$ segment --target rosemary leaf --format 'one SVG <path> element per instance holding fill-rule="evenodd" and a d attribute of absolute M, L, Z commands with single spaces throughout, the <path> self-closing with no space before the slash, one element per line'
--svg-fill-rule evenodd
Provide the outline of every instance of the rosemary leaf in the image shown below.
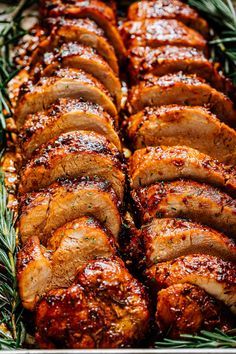
<path fill-rule="evenodd" d="M 199 335 L 187 335 L 189 334 L 181 335 L 180 339 L 173 340 L 166 338 L 162 341 L 155 343 L 155 348 L 176 348 L 174 349 L 181 348 L 193 348 L 197 349 L 206 348 L 236 348 L 236 339 L 235 330 L 232 330 L 232 333 L 224 333 L 217 328 L 214 332 L 205 331 L 201 331 Z"/>

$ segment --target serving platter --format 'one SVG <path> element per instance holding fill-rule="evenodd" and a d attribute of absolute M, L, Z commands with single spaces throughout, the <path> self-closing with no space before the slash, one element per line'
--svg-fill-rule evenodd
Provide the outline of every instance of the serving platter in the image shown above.
<path fill-rule="evenodd" d="M 148 349 L 131 349 L 109 350 L 49 350 L 34 350 L 30 349 L 30 350 L 21 349 L 21 353 L 42 353 L 40 352 L 47 353 L 74 353 L 72 352 L 79 353 L 121 353 L 119 352 L 126 353 L 212 353 L 217 351 L 219 353 L 232 353 L 236 350 L 232 349 L 216 349 L 218 348 L 210 349 L 194 349 L 190 348 L 186 349 L 182 348 L 183 349 L 172 349 L 168 348 L 156 349 Z M 226 74 L 232 74 L 232 63 L 227 59 L 223 58 L 223 64 L 225 68 Z M 214 48 L 213 49 L 214 53 L 212 54 L 215 55 L 217 59 L 219 54 L 214 46 L 214 43 L 212 43 Z M 128 6 L 127 2 L 122 5 L 122 11 L 121 15 L 123 15 L 124 8 Z M 222 40 L 220 43 L 219 39 L 216 39 L 216 45 L 218 40 L 221 46 L 222 44 Z M 3 354 L 4 352 L 8 353 L 9 352 L 3 349 Z M 233 74 L 232 77 L 233 79 Z M 3 192 L 4 194 L 4 189 Z"/>

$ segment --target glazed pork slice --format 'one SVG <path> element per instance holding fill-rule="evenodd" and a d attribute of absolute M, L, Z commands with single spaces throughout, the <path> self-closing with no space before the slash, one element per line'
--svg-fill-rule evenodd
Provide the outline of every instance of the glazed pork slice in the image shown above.
<path fill-rule="evenodd" d="M 160 219 L 154 218 L 151 222 L 143 226 L 140 237 L 144 246 L 141 250 L 145 249 L 145 254 L 146 266 L 149 267 L 159 262 L 169 261 L 181 256 L 198 253 L 201 254 L 213 255 L 223 259 L 223 260 L 235 262 L 236 260 L 236 246 L 234 242 L 223 234 L 205 226 L 192 222 L 187 221 L 183 219 L 167 218 Z M 134 238 L 134 247 L 137 242 Z"/>
<path fill-rule="evenodd" d="M 197 32 L 189 28 L 182 23 L 174 19 L 170 20 L 146 19 L 148 20 L 134 21 L 128 21 L 123 23 L 120 28 L 121 35 L 125 44 L 128 49 L 135 47 L 146 47 L 146 46 L 154 48 L 161 46 L 168 45 L 182 46 L 189 47 L 194 47 L 201 50 L 206 50 L 206 40 Z"/>
<path fill-rule="evenodd" d="M 89 47 L 93 48 L 99 55 L 103 57 L 112 69 L 117 76 L 119 72 L 119 68 L 117 58 L 115 54 L 114 49 L 107 39 L 103 30 L 93 21 L 88 18 L 78 19 L 68 19 L 62 17 L 56 22 L 56 26 L 52 26 L 51 35 L 40 42 L 38 46 L 32 54 L 31 62 L 31 66 L 35 65 L 38 62 L 42 61 L 43 56 L 47 53 L 61 45 L 61 43 L 76 42 Z"/>
<path fill-rule="evenodd" d="M 88 18 L 96 22 L 104 31 L 106 36 L 111 43 L 115 49 L 117 55 L 122 61 L 126 55 L 126 50 L 118 30 L 116 26 L 116 17 L 113 10 L 108 6 L 101 1 L 97 0 L 81 1 L 74 1 L 69 4 L 61 0 L 52 0 L 54 1 L 42 0 L 40 8 L 42 18 L 53 18 L 60 19 L 60 17 L 63 17 L 75 19 L 84 18 Z"/>
<path fill-rule="evenodd" d="M 162 76 L 167 74 L 174 73 L 181 71 L 188 74 L 196 74 L 204 79 L 213 85 L 213 87 L 219 90 L 230 94 L 232 92 L 232 88 L 228 80 L 221 74 L 217 71 L 217 67 L 205 57 L 202 51 L 195 48 L 187 47 L 182 47 L 166 45 L 157 48 L 143 47 L 136 47 L 131 49 L 128 54 L 129 60 L 129 72 L 134 82 L 143 78 L 146 74 L 151 73 L 157 76 Z"/>
<path fill-rule="evenodd" d="M 28 239 L 23 247 L 19 252 L 17 258 L 17 275 L 21 300 L 25 308 L 32 311 L 40 297 L 46 292 L 50 290 L 62 287 L 69 287 L 73 282 L 78 271 L 91 260 L 99 258 L 105 258 L 115 255 L 116 251 L 115 243 L 109 232 L 94 219 L 90 217 L 84 217 L 73 221 L 64 225 L 55 231 L 49 240 L 46 248 L 40 245 L 39 239 L 36 235 Z"/>
<path fill-rule="evenodd" d="M 127 127 L 128 135 L 134 149 L 140 149 L 146 146 L 153 146 L 164 145 L 168 146 L 183 145 L 194 148 L 222 162 L 234 165 L 236 164 L 236 134 L 234 130 L 218 120 L 217 117 L 204 107 L 190 107 L 186 106 L 170 105 L 171 106 L 152 107 L 148 107 L 129 118 Z"/>
<path fill-rule="evenodd" d="M 159 77 L 149 74 L 145 75 L 144 80 L 130 90 L 129 101 L 131 113 L 136 113 L 148 106 L 158 106 L 176 104 L 192 106 L 206 106 L 224 122 L 230 125 L 236 126 L 236 111 L 232 101 L 222 93 L 216 90 L 209 85 L 202 79 L 194 75 L 180 73 L 166 75 Z"/>
<path fill-rule="evenodd" d="M 160 183 L 132 191 L 132 196 L 139 211 L 142 222 L 147 222 L 155 217 L 174 218 L 178 217 L 187 218 L 214 228 L 235 238 L 236 234 L 236 201 L 228 195 L 222 192 L 218 189 L 205 184 L 201 184 L 197 182 L 185 180 L 181 180 L 179 181 Z"/>
<path fill-rule="evenodd" d="M 22 86 L 18 104 L 15 113 L 15 117 L 18 128 L 19 128 L 23 125 L 27 115 L 30 114 L 45 110 L 58 99 L 63 98 L 81 98 L 100 105 L 112 116 L 117 116 L 117 110 L 110 95 L 101 83 L 91 75 L 79 69 L 60 69 L 54 73 L 53 77 L 42 77 L 37 84 L 38 85 L 32 86 L 29 82 L 26 88 Z"/>
<path fill-rule="evenodd" d="M 19 193 L 22 194 L 33 191 L 37 191 L 48 186 L 60 178 L 92 177 L 95 176 L 108 181 L 121 201 L 123 197 L 125 180 L 124 167 L 122 163 L 122 156 L 114 145 L 101 135 L 93 132 L 85 131 L 75 131 L 73 132 L 65 133 L 56 138 L 51 140 L 40 148 L 24 166 L 20 173 L 20 178 Z"/>
<path fill-rule="evenodd" d="M 36 149 L 50 140 L 64 133 L 80 130 L 93 131 L 104 136 L 108 140 L 121 150 L 121 142 L 115 128 L 118 124 L 101 106 L 78 99 L 60 99 L 46 111 L 28 115 L 24 124 L 20 131 L 19 138 L 22 152 L 25 158 L 29 158 Z"/>
<path fill-rule="evenodd" d="M 209 28 L 207 22 L 202 18 L 199 15 L 195 10 L 182 2 L 177 0 L 169 0 L 147 1 L 138 1 L 130 5 L 128 12 L 128 19 L 134 21 L 138 20 L 153 19 L 176 19 L 182 22 L 189 27 L 190 27 L 201 33 L 202 35 L 207 36 L 209 35 Z"/>
<path fill-rule="evenodd" d="M 157 182 L 172 180 L 183 178 L 204 182 L 220 187 L 235 195 L 236 189 L 236 169 L 225 165 L 213 159 L 207 155 L 189 147 L 181 146 L 165 147 L 167 146 L 159 146 L 157 147 L 149 147 L 135 151 L 129 161 L 129 170 L 131 185 L 132 189 L 148 186 Z"/>
<path fill-rule="evenodd" d="M 144 287 L 134 278 L 130 274 L 121 260 L 113 257 L 105 259 L 90 261 L 78 274 L 77 278 L 72 286 L 67 289 L 60 289 L 52 290 L 43 297 L 39 303 L 36 310 L 36 340 L 41 348 L 68 348 L 78 349 L 111 348 L 122 348 L 137 345 L 145 336 L 148 329 L 150 313 L 149 312 L 147 297 Z"/>
<path fill-rule="evenodd" d="M 97 179 L 90 180 L 87 178 L 82 179 L 62 180 L 54 183 L 46 189 L 41 191 L 27 194 L 21 198 L 19 218 L 19 231 L 23 245 L 28 238 L 37 235 L 42 243 L 46 244 L 48 239 L 51 237 L 51 233 L 66 223 L 78 218 L 85 216 L 90 216 L 95 218 L 111 232 L 116 239 L 120 230 L 121 221 L 120 210 L 121 204 L 112 188 L 110 186 L 108 182 L 100 181 Z"/>
<path fill-rule="evenodd" d="M 31 73 L 37 80 L 37 76 L 51 76 L 55 70 L 61 67 L 66 67 L 70 68 L 81 69 L 90 74 L 94 77 L 101 82 L 114 99 L 119 109 L 120 107 L 122 95 L 121 90 L 121 85 L 119 79 L 104 59 L 93 50 L 93 48 L 74 42 L 64 43 L 58 48 L 54 51 L 48 52 L 44 55 L 43 59 L 43 63 L 39 63 L 33 68 Z"/>
<path fill-rule="evenodd" d="M 167 335 L 171 338 L 178 338 L 184 334 L 194 334 L 194 335 L 202 330 L 213 331 L 217 328 L 223 331 L 227 331 L 233 328 L 232 316 L 224 305 L 213 297 L 208 295 L 204 290 L 199 287 L 186 283 L 181 284 L 175 284 L 165 289 L 163 289 L 158 293 L 155 319 L 158 330 L 165 336 Z"/>
<path fill-rule="evenodd" d="M 178 258 L 172 261 L 163 262 L 153 266 L 146 271 L 146 275 L 149 281 L 152 281 L 153 286 L 155 286 L 159 289 L 166 288 L 175 284 L 189 283 L 198 286 L 204 290 L 209 294 L 225 304 L 235 315 L 236 311 L 236 268 L 235 263 L 223 261 L 219 258 L 212 256 L 195 254 L 197 255 L 190 255 Z"/>
<path fill-rule="evenodd" d="M 43 18 L 50 17 L 58 17 L 68 15 L 71 17 L 75 16 L 77 13 L 81 12 L 81 18 L 85 17 L 89 17 L 90 12 L 95 18 L 99 18 L 103 22 L 107 22 L 114 25 L 116 24 L 116 17 L 114 11 L 102 1 L 98 0 L 90 0 L 85 2 L 80 0 L 73 0 L 68 4 L 62 0 L 40 0 L 40 10 Z"/>

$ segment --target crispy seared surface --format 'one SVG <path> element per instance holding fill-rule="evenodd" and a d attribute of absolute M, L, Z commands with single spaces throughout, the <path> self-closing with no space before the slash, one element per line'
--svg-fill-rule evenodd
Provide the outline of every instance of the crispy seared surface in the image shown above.
<path fill-rule="evenodd" d="M 19 220 L 19 229 L 22 242 L 25 243 L 29 237 L 36 235 L 40 238 L 41 242 L 45 244 L 53 231 L 67 223 L 77 218 L 85 216 L 90 216 L 96 218 L 110 230 L 117 239 L 120 230 L 121 218 L 119 210 L 120 204 L 113 190 L 110 186 L 108 182 L 102 182 L 96 179 L 90 180 L 86 179 L 63 180 L 56 182 L 46 189 L 39 192 L 32 193 L 27 194 L 21 198 Z"/>
<path fill-rule="evenodd" d="M 28 115 L 24 124 L 20 131 L 19 138 L 20 143 L 23 154 L 28 159 L 36 149 L 50 140 L 64 133 L 79 130 L 93 131 L 104 136 L 108 140 L 121 150 L 121 143 L 115 128 L 118 122 L 113 119 L 101 106 L 78 99 L 60 99 L 46 111 Z"/>
<path fill-rule="evenodd" d="M 115 74 L 108 64 L 100 55 L 96 53 L 94 49 L 88 46 L 83 45 L 76 42 L 68 42 L 70 43 L 65 43 L 58 47 L 53 51 L 45 53 L 43 57 L 43 63 L 37 63 L 35 67 L 33 67 L 31 71 L 31 75 L 34 75 L 36 82 L 38 77 L 45 76 L 51 76 L 55 70 L 61 67 L 66 67 L 78 69 L 81 69 L 88 73 L 92 75 L 101 82 L 115 100 L 115 101 L 119 109 L 121 102 L 122 94 L 121 89 L 121 85 L 119 79 Z"/>
<path fill-rule="evenodd" d="M 124 186 L 125 180 L 124 167 L 122 163 L 122 157 L 117 148 L 102 135 L 93 132 L 85 131 L 72 131 L 74 132 L 65 133 L 56 138 L 51 140 L 36 151 L 20 172 L 20 178 L 19 193 L 22 194 L 33 191 L 37 191 L 48 186 L 58 179 L 63 178 L 87 177 L 92 178 L 96 176 L 111 183 L 111 185 L 119 198 L 123 199 Z"/>
<path fill-rule="evenodd" d="M 175 74 L 170 74 L 159 77 L 149 74 L 145 75 L 144 80 L 130 90 L 129 101 L 131 113 L 135 113 L 143 109 L 147 106 L 158 106 L 176 104 L 194 106 L 206 106 L 210 108 L 212 112 L 217 115 L 219 119 L 230 125 L 236 126 L 236 111 L 232 101 L 227 96 L 211 87 L 202 79 L 194 75 L 188 75 L 180 72 Z"/>
<path fill-rule="evenodd" d="M 167 74 L 174 73 L 181 71 L 188 74 L 195 74 L 205 79 L 210 83 L 218 90 L 231 93 L 233 88 L 231 86 L 224 76 L 217 71 L 217 66 L 208 60 L 207 60 L 202 51 L 195 48 L 187 47 L 182 47 L 166 45 L 157 48 L 143 47 L 136 47 L 131 49 L 128 54 L 129 60 L 129 71 L 133 81 L 141 80 L 146 74 L 151 73 L 157 76 L 162 76 Z"/>
<path fill-rule="evenodd" d="M 186 284 L 176 284 L 162 290 L 158 293 L 156 315 L 155 317 L 157 326 L 160 332 L 165 335 L 172 338 L 178 338 L 182 334 L 194 334 L 202 330 L 214 331 L 215 328 L 219 328 L 223 331 L 227 331 L 231 329 L 233 324 L 231 318 L 231 316 L 221 302 L 217 301 L 211 296 L 210 296 L 203 290 L 197 286 L 185 283 Z"/>
<path fill-rule="evenodd" d="M 236 262 L 236 246 L 234 241 L 225 236 L 225 235 L 210 228 L 199 224 L 181 219 L 167 218 L 160 219 L 154 218 L 151 222 L 146 225 L 144 225 L 138 238 L 140 238 L 145 250 L 144 252 L 146 265 L 149 267 L 157 263 L 174 259 L 180 256 L 197 253 L 217 256 L 225 260 Z M 131 248 L 134 249 L 139 241 L 136 236 L 131 244 Z"/>
<path fill-rule="evenodd" d="M 128 50 L 129 49 L 135 47 L 143 47 L 148 46 L 154 48 L 165 45 L 172 45 L 179 46 L 194 47 L 203 50 L 206 48 L 206 42 L 204 38 L 197 32 L 189 28 L 182 23 L 174 19 L 168 20 L 164 19 L 146 19 L 148 20 L 134 21 L 128 21 L 123 23 L 120 29 L 121 35 Z"/>
<path fill-rule="evenodd" d="M 119 71 L 118 62 L 112 45 L 108 41 L 103 30 L 92 20 L 88 18 L 78 19 L 70 19 L 62 17 L 56 21 L 56 25 L 52 23 L 51 25 L 52 27 L 50 36 L 40 41 L 38 46 L 32 54 L 31 63 L 31 67 L 36 63 L 41 61 L 46 52 L 56 48 L 62 43 L 75 42 L 80 43 L 83 45 L 88 46 L 94 49 L 97 53 L 103 57 L 117 75 L 118 75 Z"/>
<path fill-rule="evenodd" d="M 189 147 L 181 146 L 175 146 L 171 147 L 165 146 L 159 146 L 157 147 L 149 147 L 135 151 L 129 161 L 129 172 L 131 183 L 131 187 L 134 189 L 141 187 L 150 185 L 160 181 L 164 181 L 173 180 L 181 178 L 187 178 L 211 184 L 226 189 L 229 193 L 232 192 L 235 196 L 236 188 L 236 169 L 225 165 L 198 151 Z"/>
<path fill-rule="evenodd" d="M 131 346 L 143 338 L 147 330 L 149 318 L 148 306 L 145 291 L 141 284 L 132 277 L 125 268 L 123 262 L 118 259 L 113 258 L 89 262 L 79 274 L 74 285 L 67 289 L 60 289 L 49 292 L 40 302 L 37 308 L 36 317 L 36 338 L 41 348 L 53 348 L 60 347 L 73 349 L 88 348 L 115 348 Z"/>
<path fill-rule="evenodd" d="M 228 195 L 215 188 L 208 185 L 186 180 L 180 180 L 180 181 L 160 183 L 132 191 L 132 196 L 139 211 L 142 222 L 146 222 L 149 221 L 156 216 L 161 217 L 181 217 L 188 218 L 217 229 L 230 235 L 235 238 L 236 234 L 236 201 Z"/>
<path fill-rule="evenodd" d="M 102 1 L 96 0 L 90 0 L 85 2 L 78 0 L 73 0 L 68 3 L 63 0 L 40 0 L 40 10 L 43 18 L 52 16 L 53 17 L 71 15 L 72 17 L 81 12 L 81 18 L 86 17 L 90 17 L 87 15 L 94 13 L 94 16 L 100 16 L 103 21 L 107 21 L 112 24 L 116 25 L 116 19 L 114 11 L 109 7 Z"/>
<path fill-rule="evenodd" d="M 166 146 L 183 145 L 194 148 L 215 158 L 220 161 L 235 165 L 236 163 L 236 135 L 235 130 L 221 122 L 212 114 L 206 109 L 202 107 L 194 107 L 171 105 L 173 106 L 152 107 L 148 107 L 129 118 L 128 125 L 128 137 L 132 140 L 132 145 L 136 150 L 146 146 L 168 145 Z"/>
<path fill-rule="evenodd" d="M 146 272 L 147 278 L 160 289 L 179 283 L 190 283 L 198 286 L 217 299 L 224 302 L 235 315 L 236 311 L 236 265 L 232 262 L 227 262 L 213 256 L 195 254 L 197 255 L 190 255 L 178 258 L 172 261 L 160 263 L 149 268 Z"/>
<path fill-rule="evenodd" d="M 19 290 L 23 306 L 29 310 L 33 310 L 38 300 L 45 292 L 62 287 L 69 287 L 73 282 L 78 271 L 80 270 L 91 260 L 115 255 L 116 249 L 114 240 L 110 233 L 97 221 L 90 217 L 84 217 L 72 221 L 62 226 L 53 233 L 47 244 L 47 250 L 40 245 L 37 235 L 29 238 L 19 252 L 17 258 L 17 273 Z"/>
<path fill-rule="evenodd" d="M 152 327 L 175 338 L 182 333 L 195 333 L 203 329 L 212 330 L 216 327 L 226 330 L 232 328 L 229 311 L 236 315 L 236 243 L 232 240 L 236 235 L 235 167 L 235 132 L 218 119 L 235 128 L 236 110 L 233 103 L 225 94 L 232 93 L 232 86 L 206 57 L 208 50 L 206 38 L 210 35 L 208 25 L 195 11 L 177 0 L 143 1 L 130 6 L 128 20 L 117 29 L 116 6 L 114 0 L 40 0 L 40 11 L 44 28 L 42 39 L 27 66 L 27 81 L 13 88 L 19 95 L 15 115 L 22 151 L 19 189 L 19 234 L 23 245 L 17 257 L 17 274 L 20 294 L 24 308 L 36 311 L 36 341 L 41 349 L 58 349 L 120 348 L 140 345 L 148 332 L 150 315 L 152 309 Z M 121 85 L 117 58 L 130 72 L 131 84 L 135 85 L 128 90 L 127 112 L 133 115 L 128 120 L 128 135 L 131 139 L 131 150 L 139 144 L 145 149 L 136 151 L 130 159 L 129 174 L 132 200 L 128 206 L 135 212 L 137 225 L 133 222 L 126 227 L 122 208 L 126 178 L 122 146 L 118 134 L 119 119 L 118 114 L 126 97 L 126 87 Z M 121 252 L 131 251 L 126 261 L 137 270 L 152 294 L 156 295 L 150 307 L 144 287 L 129 274 L 117 252 L 119 238 Z M 157 306 L 154 320 L 155 302 Z M 125 61 L 128 52 L 129 62 Z"/>
<path fill-rule="evenodd" d="M 198 14 L 194 9 L 190 7 L 186 4 L 177 0 L 169 0 L 147 1 L 138 1 L 134 3 L 129 6 L 128 15 L 128 20 L 141 20 L 154 18 L 159 19 L 176 19 L 184 23 L 188 26 L 203 34 L 204 36 L 208 36 L 209 32 L 209 28 L 207 22 L 202 18 Z"/>
<path fill-rule="evenodd" d="M 62 16 L 76 19 L 79 18 L 88 18 L 95 21 L 105 32 L 107 37 L 114 47 L 117 55 L 122 61 L 126 54 L 125 48 L 119 33 L 116 27 L 116 20 L 115 15 L 113 10 L 101 1 L 97 0 L 81 1 L 71 1 L 69 4 L 64 2 L 61 0 L 42 0 L 40 8 L 41 12 L 42 18 L 49 17 L 55 18 L 59 18 Z"/>
<path fill-rule="evenodd" d="M 20 250 L 17 255 L 17 277 L 19 293 L 22 303 L 25 308 L 32 311 L 34 307 L 39 295 L 43 294 L 44 290 L 47 286 L 52 276 L 52 269 L 51 265 L 46 249 L 40 245 L 40 241 L 37 236 L 33 236 L 28 239 L 26 244 Z"/>
<path fill-rule="evenodd" d="M 60 69 L 54 73 L 53 77 L 42 77 L 35 86 L 29 83 L 26 87 L 22 86 L 21 92 L 17 108 L 15 112 L 15 117 L 18 128 L 19 128 L 23 125 L 27 115 L 30 114 L 45 110 L 58 99 L 63 98 L 81 98 L 102 106 L 107 112 L 113 116 L 117 116 L 117 110 L 108 92 L 100 82 L 91 75 L 79 69 L 70 69 Z"/>

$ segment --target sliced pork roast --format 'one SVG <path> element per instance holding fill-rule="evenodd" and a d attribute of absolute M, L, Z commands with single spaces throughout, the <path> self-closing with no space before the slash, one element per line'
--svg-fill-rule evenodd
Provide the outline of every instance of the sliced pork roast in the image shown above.
<path fill-rule="evenodd" d="M 186 283 L 181 284 L 175 284 L 165 289 L 162 289 L 158 294 L 157 301 L 156 316 L 155 316 L 157 327 L 161 334 L 173 338 L 178 338 L 183 334 L 195 334 L 202 330 L 213 331 L 217 328 L 223 331 L 228 331 L 233 328 L 232 316 L 222 302 L 218 301 L 213 297 L 208 295 L 204 290 L 199 287 Z"/>
<path fill-rule="evenodd" d="M 33 152 L 42 145 L 64 133 L 80 130 L 93 131 L 104 136 L 109 141 L 112 143 L 121 151 L 121 144 L 117 131 L 116 133 L 117 122 L 99 105 L 79 99 L 67 99 L 60 99 L 47 110 L 42 112 L 38 112 L 34 114 L 29 114 L 26 118 L 25 124 L 23 126 L 20 131 L 19 139 L 22 152 L 25 158 L 30 158 Z"/>
<path fill-rule="evenodd" d="M 223 234 L 211 228 L 192 222 L 187 221 L 183 219 L 167 218 L 159 219 L 155 217 L 152 221 L 142 227 L 138 236 L 134 237 L 129 247 L 134 250 L 140 243 L 142 250 L 142 255 L 145 259 L 146 266 L 149 267 L 157 263 L 174 259 L 180 256 L 197 253 L 217 256 L 227 261 L 236 262 L 236 246 L 235 242 L 227 237 Z"/>
<path fill-rule="evenodd" d="M 81 98 L 100 105 L 112 116 L 117 116 L 117 110 L 109 93 L 101 83 L 91 75 L 79 69 L 67 69 L 60 69 L 54 73 L 52 77 L 42 77 L 37 84 L 38 85 L 33 86 L 29 83 L 26 87 L 22 85 L 19 101 L 15 113 L 15 117 L 18 128 L 19 128 L 23 125 L 27 115 L 30 114 L 45 110 L 59 98 Z"/>
<path fill-rule="evenodd" d="M 194 75 L 180 73 L 166 75 L 159 77 L 149 74 L 146 75 L 139 85 L 133 86 L 130 91 L 129 98 L 130 109 L 132 113 L 136 113 L 148 106 L 159 106 L 172 104 L 176 104 L 192 106 L 202 106 L 206 105 L 208 107 L 224 122 L 232 126 L 236 126 L 236 111 L 232 101 L 227 96 L 211 87 L 202 79 Z"/>
<path fill-rule="evenodd" d="M 21 194 L 41 189 L 48 186 L 58 179 L 63 178 L 87 177 L 91 178 L 95 176 L 101 179 L 109 181 L 120 200 L 124 199 L 123 198 L 125 180 L 124 167 L 121 155 L 116 147 L 101 135 L 93 132 L 83 131 L 73 131 L 75 132 L 64 133 L 57 138 L 51 140 L 40 148 L 24 166 L 20 173 L 20 180 L 19 191 Z"/>
<path fill-rule="evenodd" d="M 97 260 L 89 262 L 78 274 L 77 278 L 72 286 L 67 289 L 59 289 L 53 290 L 48 293 L 42 298 L 37 307 L 36 316 L 36 338 L 41 348 L 55 348 L 60 347 L 73 349 L 94 348 L 116 348 L 129 347 L 138 343 L 144 338 L 148 329 L 149 319 L 149 314 L 147 297 L 143 286 L 128 273 L 122 261 L 116 258 Z"/>
<path fill-rule="evenodd" d="M 225 165 L 198 151 L 189 147 L 181 146 L 165 147 L 167 146 L 159 146 L 157 147 L 150 147 L 137 150 L 130 159 L 129 166 L 130 179 L 132 188 L 135 189 L 153 184 L 160 181 L 164 181 L 173 180 L 181 178 L 185 178 L 208 183 L 225 189 L 235 195 L 236 189 L 236 169 Z"/>
<path fill-rule="evenodd" d="M 195 74 L 203 78 L 218 90 L 231 94 L 232 92 L 232 86 L 229 81 L 221 74 L 217 70 L 217 65 L 208 60 L 204 55 L 202 51 L 195 48 L 187 47 L 182 47 L 166 45 L 157 48 L 143 47 L 135 47 L 130 50 L 128 54 L 129 60 L 129 73 L 133 81 L 142 80 L 146 74 L 151 73 L 157 76 L 162 76 L 167 74 L 174 73 L 181 71 L 188 74 Z"/>
<path fill-rule="evenodd" d="M 224 261 L 217 257 L 197 254 L 198 255 L 191 255 L 180 257 L 171 261 L 159 263 L 153 266 L 146 271 L 146 275 L 149 281 L 156 285 L 157 289 L 167 288 L 172 285 L 180 283 L 189 283 L 198 286 L 217 299 L 225 303 L 234 314 L 236 314 L 236 267 L 235 263 Z"/>
<path fill-rule="evenodd" d="M 97 221 L 90 217 L 84 217 L 73 221 L 64 225 L 55 231 L 47 243 L 47 248 L 41 246 L 38 236 L 33 236 L 28 239 L 18 254 L 17 265 L 18 272 L 17 275 L 20 294 L 24 307 L 30 310 L 34 309 L 37 302 L 42 295 L 46 292 L 53 289 L 69 287 L 73 282 L 78 271 L 90 261 L 94 259 L 110 257 L 116 253 L 116 249 L 114 239 L 106 229 Z"/>
<path fill-rule="evenodd" d="M 60 19 L 60 17 L 66 17 L 75 19 L 84 18 L 88 18 L 96 22 L 104 31 L 107 37 L 115 49 L 117 55 L 122 61 L 126 54 L 126 50 L 118 30 L 116 26 L 116 17 L 113 10 L 108 6 L 101 1 L 97 0 L 81 1 L 72 1 L 69 5 L 62 0 L 41 0 L 41 4 L 40 8 L 42 17 L 46 19 L 51 17 L 53 18 Z M 46 23 L 46 27 L 49 25 Z"/>
<path fill-rule="evenodd" d="M 184 333 L 195 334 L 201 330 L 212 330 L 219 328 L 225 331 L 234 327 L 231 313 L 236 314 L 236 176 L 236 110 L 233 102 L 226 94 L 233 96 L 232 85 L 218 70 L 219 66 L 208 60 L 209 25 L 193 9 L 178 0 L 138 1 L 130 5 L 127 21 L 120 21 L 118 30 L 117 6 L 115 0 L 39 0 L 42 29 L 35 32 L 41 36 L 36 45 L 30 46 L 23 70 L 11 85 L 16 125 L 19 135 L 17 148 L 19 180 L 17 188 L 19 203 L 18 217 L 19 239 L 22 246 L 17 255 L 17 275 L 19 291 L 23 306 L 34 313 L 36 321 L 36 343 L 42 349 L 70 349 L 123 348 L 146 345 L 148 337 L 163 335 L 177 338 Z M 125 107 L 123 128 L 127 128 L 130 150 L 138 149 L 129 159 L 128 177 L 119 128 L 120 124 L 119 113 Z M 119 63 L 125 69 L 130 85 L 127 89 L 119 80 Z M 128 271 L 119 256 L 121 252 L 132 272 L 146 284 L 142 286 Z M 130 179 L 131 199 L 127 200 L 125 183 Z M 128 201 L 128 212 L 124 214 L 123 205 Z M 150 303 L 144 287 L 149 289 Z"/>
<path fill-rule="evenodd" d="M 146 19 L 148 20 L 134 21 L 128 21 L 123 23 L 120 29 L 121 34 L 125 44 L 128 49 L 136 47 L 146 47 L 146 46 L 154 48 L 165 45 L 174 45 L 179 46 L 194 47 L 201 50 L 206 50 L 206 42 L 204 38 L 197 32 L 189 28 L 182 23 L 176 20 L 166 20 Z"/>
<path fill-rule="evenodd" d="M 54 50 L 63 43 L 76 42 L 89 47 L 93 48 L 99 55 L 103 57 L 112 69 L 114 73 L 118 75 L 119 71 L 118 63 L 113 46 L 109 42 L 106 37 L 104 31 L 92 20 L 88 18 L 80 19 L 71 19 L 61 17 L 57 22 L 57 26 L 53 26 L 50 36 L 45 38 L 41 40 L 38 46 L 32 54 L 31 61 L 31 68 L 37 63 L 41 61 L 47 52 L 51 52 L 53 48 Z"/>
<path fill-rule="evenodd" d="M 132 191 L 132 196 L 141 218 L 141 222 L 148 222 L 156 216 L 159 217 L 181 217 L 188 218 L 217 229 L 220 231 L 230 235 L 235 238 L 236 232 L 236 200 L 232 198 L 218 189 L 208 185 L 186 180 L 179 180 L 181 181 L 167 182 L 161 182 L 150 186 L 137 189 Z"/>
<path fill-rule="evenodd" d="M 209 28 L 207 22 L 202 18 L 199 15 L 195 10 L 182 2 L 177 0 L 168 0 L 148 1 L 142 0 L 144 1 L 138 1 L 130 5 L 128 11 L 128 19 L 133 21 L 137 20 L 152 19 L 176 19 L 182 22 L 189 27 L 190 27 L 201 33 L 205 36 L 208 36 L 209 32 Z"/>
<path fill-rule="evenodd" d="M 115 100 L 117 107 L 120 108 L 122 92 L 121 94 L 121 85 L 119 79 L 115 74 L 106 61 L 99 55 L 95 52 L 93 48 L 74 42 L 65 43 L 58 47 L 54 51 L 48 52 L 43 56 L 43 62 L 33 67 L 31 73 L 35 77 L 36 81 L 38 76 L 48 76 L 52 75 L 55 71 L 61 67 L 66 67 L 70 68 L 81 69 L 88 73 L 92 75 L 101 82 Z"/>
<path fill-rule="evenodd" d="M 221 122 L 212 114 L 206 108 L 198 106 L 194 107 L 171 105 L 170 106 L 152 107 L 148 107 L 129 118 L 128 123 L 128 136 L 131 140 L 132 147 L 139 149 L 146 146 L 169 145 L 167 146 L 182 145 L 194 148 L 219 160 L 219 161 L 234 165 L 236 164 L 236 135 L 235 130 L 229 127 L 225 124 Z"/>
<path fill-rule="evenodd" d="M 100 223 L 105 225 L 108 230 L 110 230 L 114 237 L 117 238 L 119 233 L 121 224 L 120 203 L 115 193 L 108 182 L 100 181 L 95 178 L 93 180 L 87 178 L 68 180 L 61 180 L 56 182 L 46 189 L 41 191 L 27 194 L 21 198 L 20 212 L 19 217 L 19 230 L 23 245 L 29 237 L 37 235 L 42 243 L 46 244 L 48 239 L 51 237 L 51 233 L 68 222 L 87 215 L 96 218 Z"/>

